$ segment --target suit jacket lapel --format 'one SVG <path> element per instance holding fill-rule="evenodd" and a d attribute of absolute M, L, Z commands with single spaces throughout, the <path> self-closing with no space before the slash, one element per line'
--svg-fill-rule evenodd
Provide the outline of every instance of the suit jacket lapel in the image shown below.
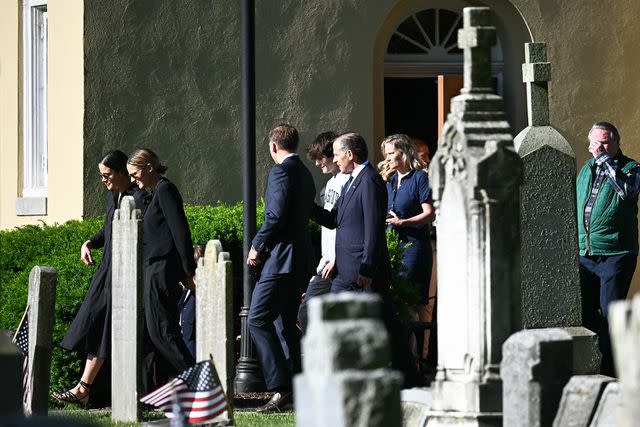
<path fill-rule="evenodd" d="M 340 223 L 346 211 L 347 204 L 348 204 L 352 196 L 355 192 L 361 181 L 364 174 L 366 174 L 367 170 L 370 166 L 368 163 L 360 172 L 352 182 L 348 190 L 345 188 L 346 193 L 343 198 L 342 194 L 340 198 L 342 200 L 340 203 L 340 208 L 338 211 L 338 223 Z"/>

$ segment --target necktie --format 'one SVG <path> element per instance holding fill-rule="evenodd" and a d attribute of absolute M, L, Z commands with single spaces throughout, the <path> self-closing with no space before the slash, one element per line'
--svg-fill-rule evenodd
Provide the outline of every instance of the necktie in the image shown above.
<path fill-rule="evenodd" d="M 349 190 L 351 184 L 353 180 L 353 176 L 351 174 L 350 177 L 342 188 L 342 192 L 341 193 L 346 195 L 346 194 Z"/>

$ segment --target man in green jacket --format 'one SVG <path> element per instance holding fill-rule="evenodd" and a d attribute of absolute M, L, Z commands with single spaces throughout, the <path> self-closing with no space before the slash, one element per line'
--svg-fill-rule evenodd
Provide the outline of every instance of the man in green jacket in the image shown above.
<path fill-rule="evenodd" d="M 577 202 L 583 325 L 598 334 L 602 356 L 601 374 L 615 376 L 607 318 L 609 302 L 626 298 L 636 266 L 638 251 L 638 240 L 637 205 L 640 186 L 640 164 L 624 155 L 620 149 L 620 136 L 615 126 L 607 122 L 598 122 L 592 126 L 588 136 L 589 144 L 588 150 L 594 157 L 583 166 L 577 178 Z"/>

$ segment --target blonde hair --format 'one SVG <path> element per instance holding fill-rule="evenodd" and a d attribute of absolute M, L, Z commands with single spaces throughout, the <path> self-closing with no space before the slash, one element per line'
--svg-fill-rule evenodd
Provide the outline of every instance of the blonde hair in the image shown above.
<path fill-rule="evenodd" d="M 381 175 L 385 181 L 388 181 L 395 172 L 389 168 L 386 158 L 385 147 L 386 144 L 392 144 L 394 148 L 402 153 L 403 161 L 406 163 L 410 170 L 426 170 L 428 166 L 425 162 L 420 159 L 415 148 L 411 143 L 411 139 L 405 134 L 393 134 L 384 139 L 381 144 L 381 150 L 384 160 L 378 163 L 378 168 Z"/>
<path fill-rule="evenodd" d="M 201 257 L 202 258 L 204 255 L 204 248 L 200 245 L 195 245 L 193 246 L 194 252 L 194 259 L 196 262 L 197 263 Z"/>
<path fill-rule="evenodd" d="M 141 148 L 132 153 L 127 163 L 133 166 L 141 168 L 151 165 L 158 173 L 163 174 L 168 170 L 167 166 L 161 164 L 159 159 L 155 152 L 148 148 Z"/>

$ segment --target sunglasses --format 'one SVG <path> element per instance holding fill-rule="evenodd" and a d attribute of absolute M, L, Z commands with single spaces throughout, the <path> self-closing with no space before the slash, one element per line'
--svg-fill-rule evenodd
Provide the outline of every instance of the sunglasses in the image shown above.
<path fill-rule="evenodd" d="M 140 169 L 134 173 L 130 173 L 128 174 L 130 178 L 137 180 L 138 180 L 141 178 L 143 171 L 144 170 Z"/>

